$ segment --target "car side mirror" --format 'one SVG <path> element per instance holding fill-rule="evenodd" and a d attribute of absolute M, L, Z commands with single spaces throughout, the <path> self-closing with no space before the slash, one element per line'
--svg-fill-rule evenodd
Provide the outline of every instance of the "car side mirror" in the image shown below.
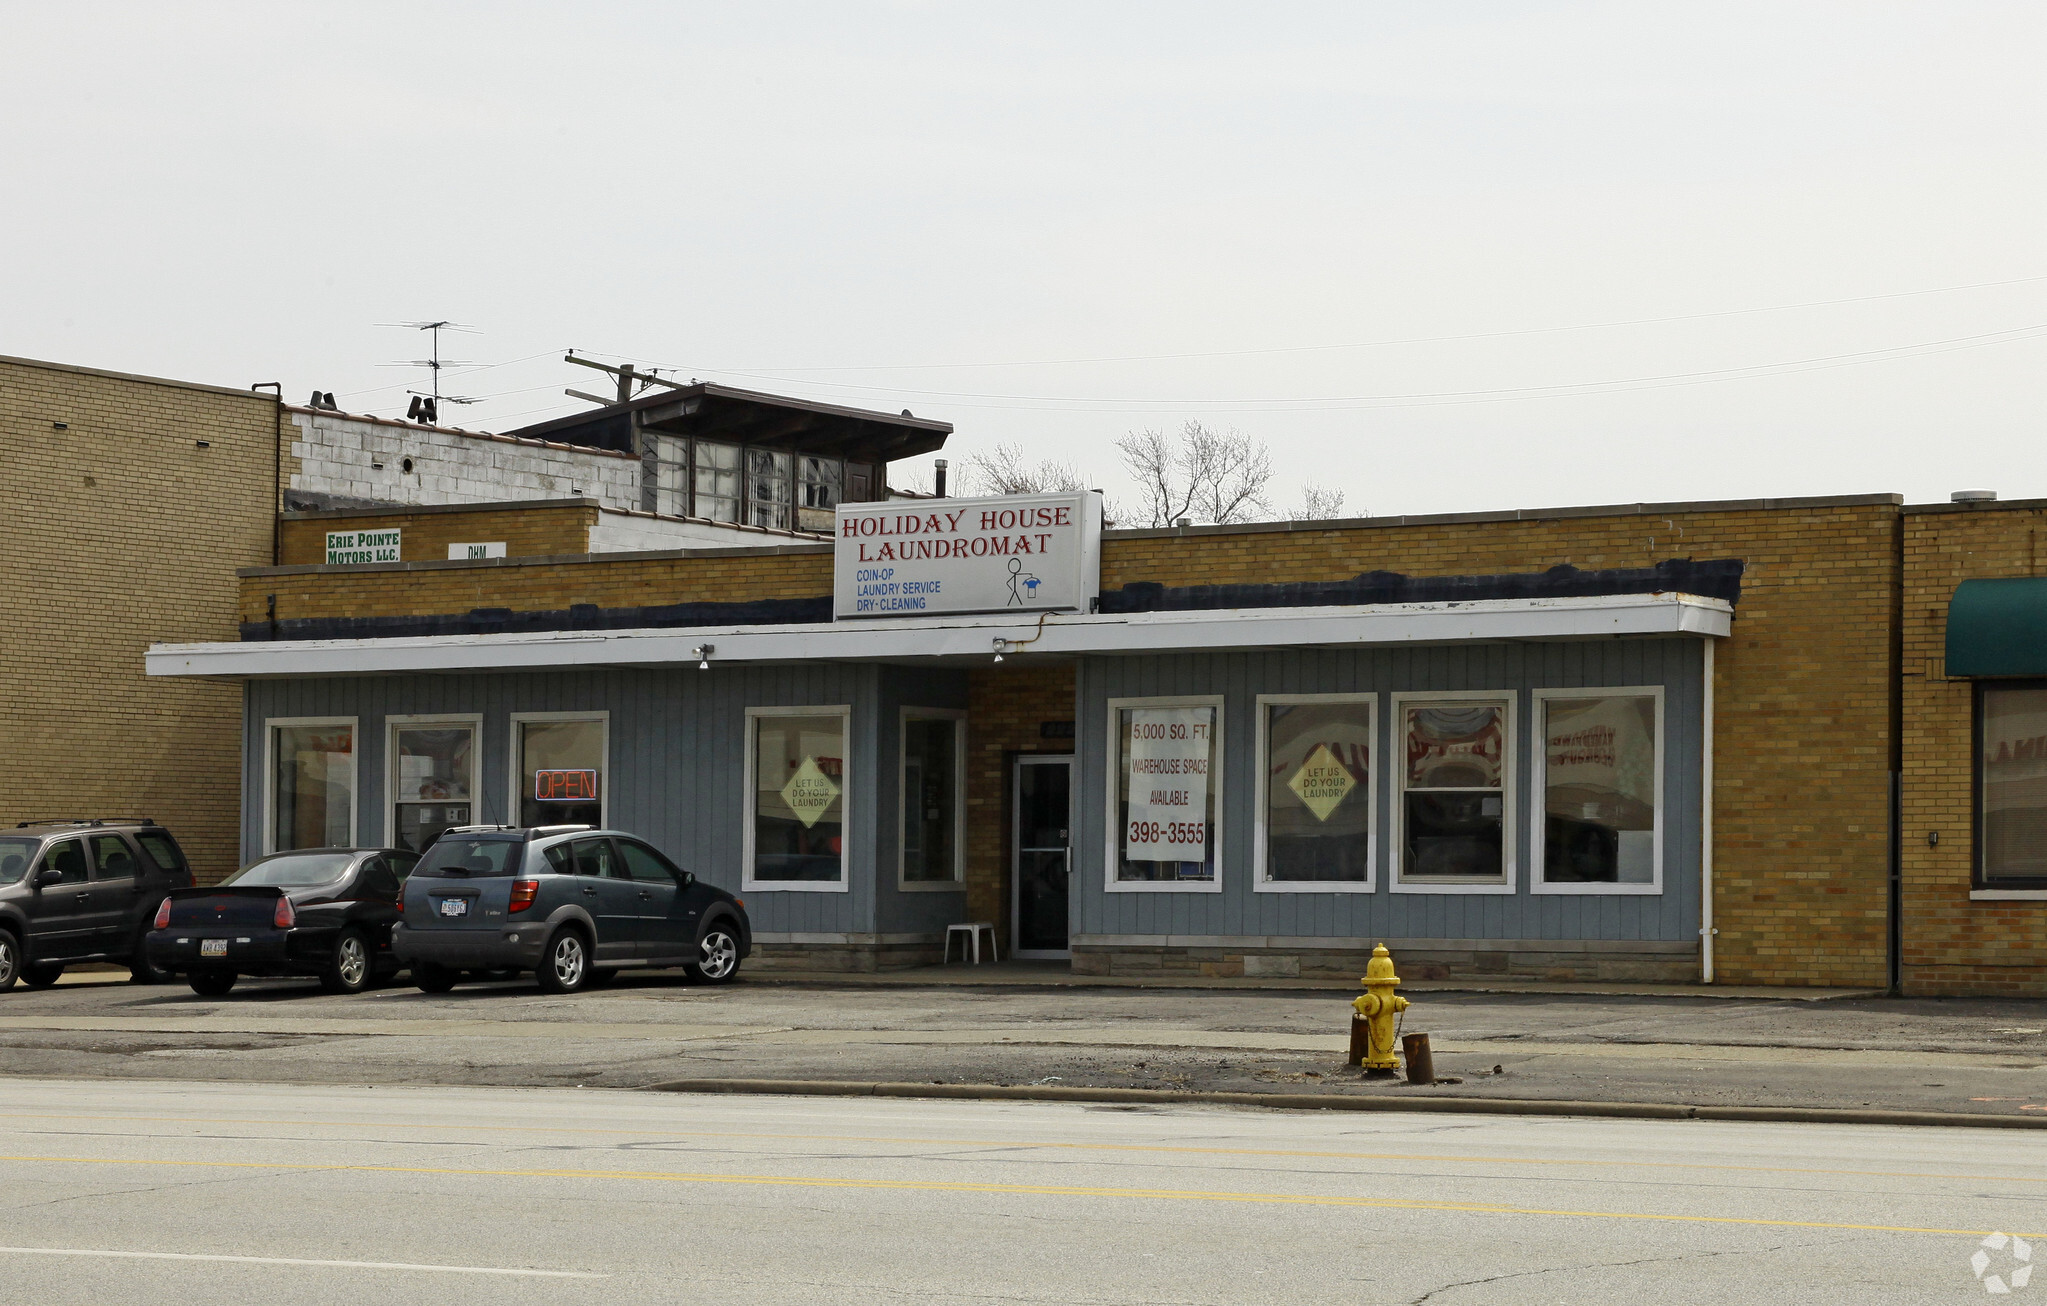
<path fill-rule="evenodd" d="M 63 876 L 61 871 L 55 868 L 44 866 L 35 873 L 33 884 L 36 889 L 58 885 L 63 882 Z"/>
<path fill-rule="evenodd" d="M 687 888 L 694 885 L 696 878 L 692 873 L 685 870 L 681 872 L 681 877 L 682 887 Z"/>

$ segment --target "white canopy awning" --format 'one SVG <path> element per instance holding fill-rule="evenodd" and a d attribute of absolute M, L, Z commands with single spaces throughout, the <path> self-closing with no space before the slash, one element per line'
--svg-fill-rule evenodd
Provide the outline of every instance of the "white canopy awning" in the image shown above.
<path fill-rule="evenodd" d="M 901 618 L 800 624 L 291 641 L 259 641 L 153 646 L 146 655 L 148 675 L 259 678 L 474 671 L 481 672 L 695 664 L 703 655 L 714 665 L 846 661 L 920 663 L 935 660 L 987 662 L 997 650 L 1012 658 L 1401 645 L 1658 636 L 1725 637 L 1731 630 L 1732 606 L 1723 600 L 1667 593 L 1594 597 L 1507 599 L 1460 602 L 1048 616 L 988 615 Z"/>

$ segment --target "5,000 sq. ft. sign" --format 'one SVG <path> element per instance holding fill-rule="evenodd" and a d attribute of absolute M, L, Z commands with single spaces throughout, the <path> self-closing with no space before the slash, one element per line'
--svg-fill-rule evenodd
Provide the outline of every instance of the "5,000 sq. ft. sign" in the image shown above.
<path fill-rule="evenodd" d="M 837 619 L 1012 611 L 1089 611 L 1099 591 L 1101 499 L 1091 492 L 968 499 L 910 500 L 842 505 L 836 511 L 834 614 Z"/>

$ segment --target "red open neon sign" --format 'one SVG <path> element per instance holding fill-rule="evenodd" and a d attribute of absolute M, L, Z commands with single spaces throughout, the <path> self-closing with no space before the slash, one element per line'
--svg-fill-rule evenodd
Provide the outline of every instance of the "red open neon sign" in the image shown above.
<path fill-rule="evenodd" d="M 535 771 L 535 796 L 539 802 L 598 802 L 598 772 L 594 769 L 543 769 Z"/>

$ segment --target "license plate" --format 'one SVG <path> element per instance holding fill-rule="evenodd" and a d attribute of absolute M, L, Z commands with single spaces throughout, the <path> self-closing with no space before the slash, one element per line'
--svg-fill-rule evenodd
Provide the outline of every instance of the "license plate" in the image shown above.
<path fill-rule="evenodd" d="M 461 898 L 446 898 L 440 900 L 439 905 L 440 914 L 444 917 L 462 917 L 468 914 L 468 900 Z"/>
<path fill-rule="evenodd" d="M 200 956 L 205 957 L 224 957 L 227 953 L 228 943 L 227 939 L 201 939 L 200 944 Z"/>

